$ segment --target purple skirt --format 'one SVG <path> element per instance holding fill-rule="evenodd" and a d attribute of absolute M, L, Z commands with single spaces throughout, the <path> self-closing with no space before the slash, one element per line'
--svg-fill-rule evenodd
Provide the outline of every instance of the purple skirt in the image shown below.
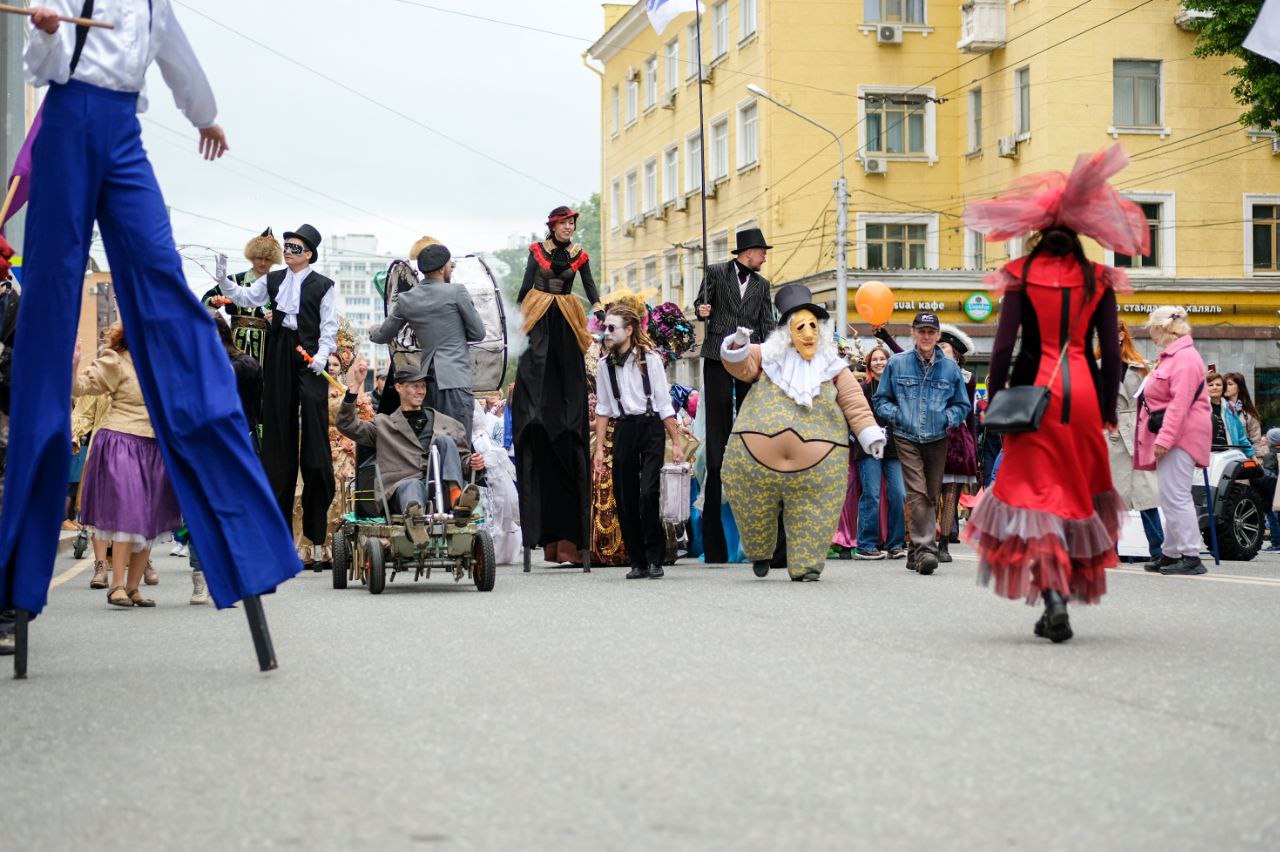
<path fill-rule="evenodd" d="M 93 437 L 92 448 L 84 469 L 81 488 L 81 522 L 115 538 L 134 536 L 149 542 L 181 526 L 181 513 L 156 440 L 101 428 Z"/>

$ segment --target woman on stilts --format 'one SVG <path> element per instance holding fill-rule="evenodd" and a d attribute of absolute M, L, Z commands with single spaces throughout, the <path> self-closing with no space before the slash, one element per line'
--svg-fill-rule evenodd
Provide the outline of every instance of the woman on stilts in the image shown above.
<path fill-rule="evenodd" d="M 550 562 L 581 562 L 589 541 L 589 510 L 591 495 L 586 371 L 584 357 L 591 344 L 585 311 L 573 290 L 575 279 L 581 277 L 582 288 L 598 319 L 604 320 L 587 253 L 572 241 L 579 213 L 561 205 L 551 212 L 547 222 L 548 234 L 544 241 L 532 244 L 519 297 L 528 347 L 520 357 L 511 405 L 523 535 L 526 547 L 545 545 Z"/>
<path fill-rule="evenodd" d="M 1117 427 L 1116 400 L 1121 371 L 1115 290 L 1127 283 L 1121 271 L 1087 261 L 1079 236 L 1087 236 L 1118 253 L 1143 254 L 1148 250 L 1148 227 L 1142 210 L 1105 183 L 1129 161 L 1119 145 L 1101 153 L 1080 156 L 1071 174 L 1049 173 L 1023 178 L 1006 195 L 968 207 L 964 222 L 994 242 L 1037 232 L 1040 238 L 1029 255 L 1009 263 L 992 277 L 1003 298 L 988 380 L 991 402 L 987 412 L 988 423 L 999 419 L 998 400 L 1006 385 L 1048 387 L 1048 403 L 1037 428 L 1005 435 L 1003 469 L 965 526 L 965 537 L 978 551 L 980 581 L 994 584 L 997 594 L 1046 607 L 1033 632 L 1056 643 L 1072 638 L 1066 599 L 1096 604 L 1106 592 L 1106 570 L 1118 563 L 1116 545 L 1127 506 L 1113 487 L 1103 430 Z M 1022 342 L 1010 376 L 1011 355 L 1018 336 Z M 1094 338 L 1099 342 L 1101 366 L 1092 358 Z"/>

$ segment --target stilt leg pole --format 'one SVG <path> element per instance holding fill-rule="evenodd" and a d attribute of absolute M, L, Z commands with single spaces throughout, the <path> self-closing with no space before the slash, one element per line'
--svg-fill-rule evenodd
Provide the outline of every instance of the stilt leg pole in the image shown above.
<path fill-rule="evenodd" d="M 15 610 L 15 638 L 14 679 L 26 679 L 27 674 L 29 626 L 30 615 L 27 610 L 19 608 Z"/>
<path fill-rule="evenodd" d="M 527 547 L 523 547 L 523 572 L 528 574 L 531 570 L 531 548 Z"/>
<path fill-rule="evenodd" d="M 278 665 L 260 596 L 247 596 L 243 601 L 261 672 L 277 669 Z"/>

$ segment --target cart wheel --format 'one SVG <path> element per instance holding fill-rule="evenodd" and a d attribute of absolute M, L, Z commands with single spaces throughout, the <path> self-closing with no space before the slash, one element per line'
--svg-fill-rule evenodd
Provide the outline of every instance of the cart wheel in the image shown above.
<path fill-rule="evenodd" d="M 333 533 L 331 541 L 331 549 L 332 553 L 331 566 L 333 588 L 341 590 L 347 588 L 348 580 L 348 572 L 350 565 L 350 547 L 345 532 L 340 529 Z"/>
<path fill-rule="evenodd" d="M 371 594 L 380 594 L 384 590 L 386 581 L 383 549 L 380 540 L 375 537 L 370 537 L 366 544 L 366 572 L 368 576 L 368 587 Z"/>
<path fill-rule="evenodd" d="M 480 530 L 473 540 L 472 549 L 472 575 L 476 588 L 482 592 L 492 591 L 496 577 L 496 561 L 494 545 L 492 537 L 487 530 Z"/>
<path fill-rule="evenodd" d="M 84 557 L 88 544 L 88 533 L 82 529 L 77 536 L 73 546 L 72 551 L 74 558 L 78 560 Z"/>

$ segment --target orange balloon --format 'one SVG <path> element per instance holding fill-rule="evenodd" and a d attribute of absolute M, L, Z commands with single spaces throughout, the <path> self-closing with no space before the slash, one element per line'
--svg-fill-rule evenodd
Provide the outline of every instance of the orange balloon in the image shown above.
<path fill-rule="evenodd" d="M 867 281 L 858 288 L 855 297 L 855 306 L 860 316 L 873 326 L 881 326 L 888 322 L 892 314 L 894 303 L 892 290 L 881 281 Z"/>

